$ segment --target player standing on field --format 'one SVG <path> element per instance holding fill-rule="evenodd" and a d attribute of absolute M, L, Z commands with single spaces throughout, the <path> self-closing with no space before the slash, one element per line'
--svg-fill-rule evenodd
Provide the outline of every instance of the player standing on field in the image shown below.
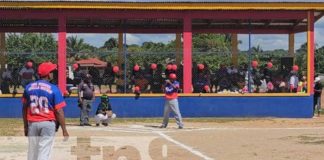
<path fill-rule="evenodd" d="M 64 113 L 63 108 L 66 104 L 60 91 L 57 86 L 56 86 L 48 82 L 53 78 L 53 71 L 57 69 L 57 65 L 50 62 L 45 62 L 40 64 L 38 68 L 38 73 L 40 77 L 40 80 L 31 83 L 26 86 L 23 96 L 22 100 L 23 104 L 23 114 L 24 128 L 25 136 L 28 136 L 29 145 L 28 150 L 28 160 L 45 160 L 49 159 L 52 146 L 55 134 L 56 122 L 57 120 L 60 124 L 63 132 L 63 135 L 66 139 L 69 135 L 66 129 L 65 124 Z"/>
<path fill-rule="evenodd" d="M 160 128 L 166 128 L 168 124 L 169 120 L 169 115 L 171 111 L 173 112 L 179 129 L 181 129 L 183 128 L 183 124 L 181 114 L 179 109 L 178 96 L 178 90 L 180 85 L 178 81 L 176 81 L 176 74 L 172 73 L 171 73 L 168 80 L 166 80 L 166 83 L 164 88 L 165 92 L 165 98 L 164 113 L 164 117 L 162 125 L 161 124 Z"/>

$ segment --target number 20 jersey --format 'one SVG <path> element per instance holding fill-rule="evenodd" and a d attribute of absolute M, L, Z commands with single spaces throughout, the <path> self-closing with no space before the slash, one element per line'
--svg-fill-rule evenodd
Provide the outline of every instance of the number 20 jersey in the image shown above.
<path fill-rule="evenodd" d="M 66 104 L 62 95 L 58 87 L 48 82 L 43 80 L 38 80 L 40 81 L 33 82 L 26 86 L 23 96 L 22 100 L 25 105 L 27 105 L 27 120 L 31 122 L 36 122 L 45 121 L 56 120 L 55 115 L 55 110 L 58 110 L 66 106 Z"/>

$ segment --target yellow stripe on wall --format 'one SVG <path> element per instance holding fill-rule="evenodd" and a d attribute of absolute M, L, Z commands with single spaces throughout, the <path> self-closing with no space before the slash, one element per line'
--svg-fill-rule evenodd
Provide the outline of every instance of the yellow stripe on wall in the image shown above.
<path fill-rule="evenodd" d="M 94 3 L 86 2 L 0 2 L 0 8 L 17 8 L 23 9 L 21 8 L 44 9 L 76 9 L 125 9 L 148 10 L 156 9 L 161 10 L 324 10 L 324 3 L 100 3 L 92 2 Z"/>

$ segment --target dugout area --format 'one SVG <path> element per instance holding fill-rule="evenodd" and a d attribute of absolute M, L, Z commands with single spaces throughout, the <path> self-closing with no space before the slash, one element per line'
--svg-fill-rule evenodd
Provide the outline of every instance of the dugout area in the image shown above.
<path fill-rule="evenodd" d="M 3 69 L 9 56 L 4 47 L 5 33 L 27 33 L 31 32 L 42 33 L 57 33 L 57 51 L 54 57 L 58 64 L 58 86 L 64 93 L 67 87 L 66 74 L 66 69 L 69 65 L 66 41 L 67 33 L 98 33 L 103 34 L 114 33 L 119 35 L 119 50 L 116 54 L 115 64 L 125 64 L 131 67 L 131 63 L 127 62 L 126 33 L 131 34 L 176 34 L 180 43 L 171 58 L 175 59 L 175 63 L 183 62 L 183 72 L 182 76 L 183 90 L 179 99 L 181 111 L 184 117 L 285 117 L 308 118 L 312 117 L 314 69 L 314 23 L 323 16 L 324 2 L 310 1 L 300 2 L 288 1 L 283 3 L 275 2 L 232 2 L 214 1 L 206 3 L 198 1 L 190 2 L 164 2 L 160 1 L 150 2 L 132 2 L 126 1 L 110 2 L 94 1 L 96 2 L 82 1 L 57 2 L 47 1 L 40 2 L 27 0 L 22 2 L 14 1 L 0 1 L 0 7 L 1 57 L 0 62 Z M 306 60 L 303 72 L 307 78 L 307 93 L 248 93 L 242 94 L 220 93 L 206 93 L 202 94 L 192 93 L 192 85 L 193 75 L 192 71 L 194 54 L 192 40 L 192 34 L 209 33 L 232 34 L 232 48 L 229 61 L 236 65 L 240 62 L 237 47 L 238 43 L 237 34 L 244 34 L 250 36 L 261 34 L 277 34 L 286 35 L 289 42 L 287 56 L 294 57 L 295 47 L 294 36 L 298 33 L 306 33 L 307 50 L 305 54 Z M 134 93 L 109 94 L 114 110 L 119 117 L 162 117 L 164 99 L 162 94 L 142 94 L 139 99 L 134 99 Z M 21 104 L 20 100 L 21 94 L 2 94 L 0 100 L 0 117 L 21 117 Z M 68 105 L 65 109 L 66 117 L 78 117 L 77 98 L 73 94 L 65 99 Z M 251 54 L 247 53 L 249 64 L 252 59 Z M 251 50 L 251 41 L 250 39 L 247 47 Z M 99 102 L 99 97 L 94 104 L 94 109 Z"/>

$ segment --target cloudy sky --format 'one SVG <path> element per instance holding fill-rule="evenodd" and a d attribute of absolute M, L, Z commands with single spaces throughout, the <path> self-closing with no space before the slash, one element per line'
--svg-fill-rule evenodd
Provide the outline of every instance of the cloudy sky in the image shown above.
<path fill-rule="evenodd" d="M 259 34 L 257 35 L 252 35 L 252 46 L 256 46 L 260 45 L 263 50 L 283 49 L 288 50 L 288 35 L 277 35 L 279 34 L 271 35 L 263 35 Z M 167 43 L 175 38 L 175 34 L 127 34 L 127 44 L 137 44 L 141 45 L 144 41 L 160 42 Z M 86 42 L 94 46 L 99 47 L 103 45 L 105 41 L 112 37 L 117 38 L 118 34 L 76 34 L 79 38 L 83 38 Z M 315 41 L 318 46 L 324 46 L 324 18 L 323 18 L 316 22 L 315 27 Z M 306 42 L 307 38 L 306 33 L 299 33 L 295 35 L 295 49 L 298 49 L 302 44 Z M 243 41 L 239 46 L 239 50 L 248 50 L 248 35 L 239 35 L 239 40 Z M 67 34 L 70 36 L 71 34 Z"/>

